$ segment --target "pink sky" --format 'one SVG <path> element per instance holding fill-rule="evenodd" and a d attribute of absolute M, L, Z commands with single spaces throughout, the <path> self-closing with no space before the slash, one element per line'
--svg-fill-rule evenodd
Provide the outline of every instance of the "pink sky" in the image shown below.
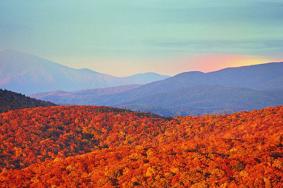
<path fill-rule="evenodd" d="M 144 59 L 140 60 L 130 59 L 89 59 L 64 59 L 63 62 L 67 62 L 66 66 L 67 65 L 77 68 L 88 68 L 100 72 L 110 74 L 117 76 L 125 76 L 137 73 L 148 72 L 156 72 L 161 74 L 174 75 L 182 72 L 193 71 L 198 71 L 207 72 L 214 71 L 229 67 L 236 67 L 250 65 L 261 64 L 276 61 L 280 61 L 275 59 L 253 56 L 244 55 L 226 54 L 206 54 L 204 55 L 198 55 L 187 57 L 178 58 L 156 59 Z"/>
<path fill-rule="evenodd" d="M 178 67 L 179 70 L 183 69 L 199 71 L 207 72 L 214 71 L 225 68 L 230 67 L 237 67 L 242 66 L 259 64 L 268 63 L 277 60 L 261 57 L 243 55 L 223 54 L 207 54 L 209 55 L 197 56 L 191 57 L 182 61 L 182 64 L 180 64 L 180 67 Z"/>

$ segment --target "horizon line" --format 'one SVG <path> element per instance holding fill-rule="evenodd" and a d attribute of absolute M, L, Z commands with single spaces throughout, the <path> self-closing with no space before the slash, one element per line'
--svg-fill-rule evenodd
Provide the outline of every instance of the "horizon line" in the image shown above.
<path fill-rule="evenodd" d="M 10 52 L 19 53 L 25 55 L 34 56 L 32 57 L 38 58 L 49 61 L 50 63 L 54 63 L 64 67 L 73 69 L 78 70 L 87 70 L 92 72 L 97 73 L 103 74 L 119 78 L 123 78 L 128 77 L 145 74 L 157 74 L 161 76 L 173 77 L 180 74 L 185 73 L 196 72 L 205 73 L 211 73 L 221 71 L 226 69 L 253 66 L 268 64 L 275 63 L 283 63 L 282 61 L 278 60 L 265 62 L 253 64 L 241 65 L 236 66 L 238 65 L 232 66 L 234 65 L 229 66 L 225 66 L 221 68 L 218 68 L 214 70 L 205 71 L 203 70 L 186 70 L 179 72 L 171 74 L 168 74 L 157 71 L 148 71 L 134 72 L 123 76 L 119 75 L 114 75 L 116 74 L 109 73 L 88 67 L 75 67 L 73 66 L 60 63 L 57 61 L 56 60 L 54 61 L 50 58 L 41 56 L 41 55 L 32 54 L 32 53 L 20 50 L 10 49 L 1 49 L 0 52 Z"/>

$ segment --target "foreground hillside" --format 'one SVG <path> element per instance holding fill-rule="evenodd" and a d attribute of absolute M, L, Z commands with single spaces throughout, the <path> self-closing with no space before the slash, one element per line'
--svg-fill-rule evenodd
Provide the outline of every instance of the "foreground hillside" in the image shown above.
<path fill-rule="evenodd" d="M 52 103 L 39 100 L 24 96 L 24 95 L 17 93 L 11 91 L 5 90 L 0 89 L 0 113 L 3 112 L 10 110 L 24 108 L 42 106 L 53 106 L 56 105 Z"/>
<path fill-rule="evenodd" d="M 30 109 L 18 110 L 0 114 L 0 153 L 1 163 L 0 184 L 4 187 L 40 187 L 44 186 L 53 187 L 59 186 L 68 187 L 173 187 L 238 187 L 243 184 L 252 187 L 283 187 L 282 173 L 283 107 L 268 108 L 256 111 L 236 113 L 231 115 L 227 115 L 191 117 L 180 117 L 172 119 L 167 119 L 157 116 L 104 107 L 85 107 L 71 106 L 69 107 L 43 107 Z"/>
<path fill-rule="evenodd" d="M 5 159 L 0 161 L 0 168 L 12 168 L 17 169 L 25 167 L 37 162 L 41 162 L 50 159 L 86 153 L 94 150 L 123 145 L 138 145 L 144 142 L 148 142 L 155 137 L 149 134 L 159 134 L 161 131 L 161 127 L 165 120 L 158 117 L 149 116 L 148 114 L 138 114 L 138 113 L 105 107 L 80 107 L 76 106 L 64 107 L 55 107 L 24 109 L 1 114 L 0 119 L 0 129 L 1 135 L 0 139 L 1 145 L 1 157 Z"/>

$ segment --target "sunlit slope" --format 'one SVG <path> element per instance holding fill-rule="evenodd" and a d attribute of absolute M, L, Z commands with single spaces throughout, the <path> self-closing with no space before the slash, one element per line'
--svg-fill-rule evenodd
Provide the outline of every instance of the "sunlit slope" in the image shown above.
<path fill-rule="evenodd" d="M 76 187 L 80 186 L 105 187 L 205 187 L 210 186 L 221 187 L 238 187 L 243 184 L 253 187 L 282 187 L 282 175 L 283 107 L 274 107 L 256 111 L 235 113 L 231 115 L 217 115 L 194 117 L 181 117 L 170 119 L 144 114 L 103 107 L 74 107 L 59 107 L 37 108 L 0 114 L 2 172 L 0 176 L 0 184 L 7 187 L 18 186 L 22 187 L 27 186 L 59 186 Z M 16 161 L 20 161 L 18 167 L 13 166 Z"/>

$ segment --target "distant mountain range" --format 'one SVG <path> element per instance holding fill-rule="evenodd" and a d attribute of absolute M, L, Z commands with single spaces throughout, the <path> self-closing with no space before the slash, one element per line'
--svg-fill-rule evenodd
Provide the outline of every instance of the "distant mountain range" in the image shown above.
<path fill-rule="evenodd" d="M 55 104 L 48 102 L 43 101 L 34 99 L 23 95 L 18 93 L 13 92 L 6 90 L 4 90 L 0 89 L 0 113 L 3 112 L 11 110 L 25 108 L 43 106 L 55 106 Z"/>
<path fill-rule="evenodd" d="M 139 87 L 129 88 L 124 91 L 116 93 L 108 93 L 104 95 L 91 94 L 84 98 L 78 91 L 72 94 L 73 98 L 63 97 L 58 96 L 56 93 L 42 96 L 38 95 L 34 97 L 60 103 L 104 105 L 127 108 L 133 110 L 146 111 L 168 116 L 177 115 L 193 115 L 211 113 L 229 113 L 242 110 L 258 109 L 268 106 L 283 105 L 283 63 L 267 63 L 267 64 L 230 68 L 208 73 L 196 72 L 186 72 L 167 79 L 150 83 Z"/>
<path fill-rule="evenodd" d="M 20 52 L 8 50 L 0 51 L 0 87 L 22 93 L 28 94 L 58 90 L 72 91 L 77 90 L 111 87 L 124 85 L 139 84 L 144 84 L 168 78 L 168 76 L 156 74 L 157 73 L 144 73 L 126 77 L 117 77 L 97 72 L 87 69 L 75 69 L 55 63 L 49 60 L 28 54 Z"/>

